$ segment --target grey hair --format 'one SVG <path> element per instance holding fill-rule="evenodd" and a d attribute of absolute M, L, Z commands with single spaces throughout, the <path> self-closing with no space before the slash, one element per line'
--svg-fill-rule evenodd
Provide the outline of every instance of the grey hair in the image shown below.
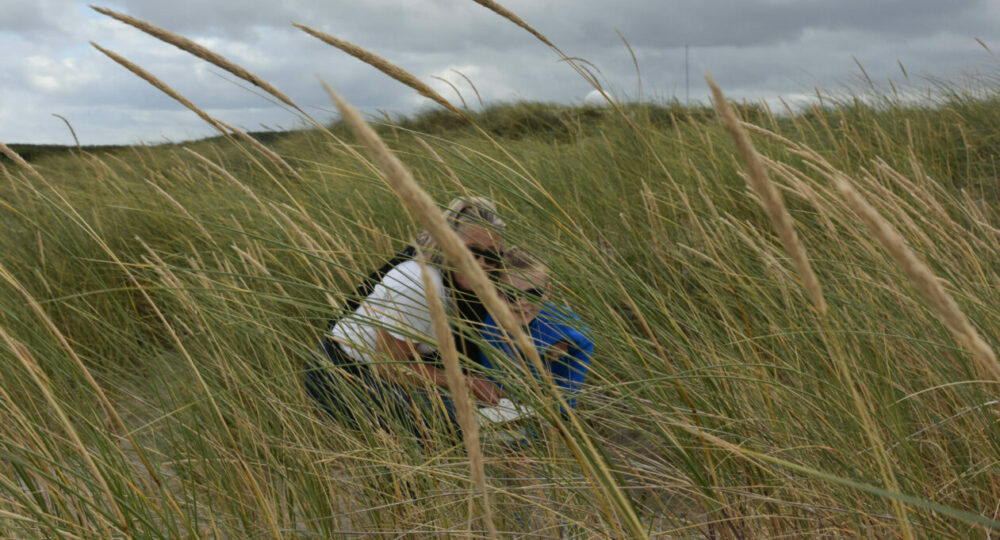
<path fill-rule="evenodd" d="M 453 230 L 458 230 L 460 226 L 468 224 L 482 227 L 501 234 L 507 224 L 498 216 L 496 205 L 492 200 L 480 197 L 459 197 L 451 201 L 443 213 L 446 221 Z M 425 252 L 432 263 L 443 264 L 443 255 L 439 249 L 437 243 L 425 229 L 417 235 L 413 244 L 420 250 Z"/>
<path fill-rule="evenodd" d="M 532 271 L 547 273 L 548 269 L 546 264 L 542 262 L 539 258 L 526 250 L 517 246 L 513 246 L 505 250 L 504 255 L 504 264 L 509 270 Z"/>

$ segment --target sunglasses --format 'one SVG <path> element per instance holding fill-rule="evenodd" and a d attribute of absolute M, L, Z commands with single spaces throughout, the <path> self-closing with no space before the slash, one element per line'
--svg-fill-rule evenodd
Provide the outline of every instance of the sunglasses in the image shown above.
<path fill-rule="evenodd" d="M 475 259 L 483 258 L 487 265 L 495 268 L 499 268 L 503 266 L 503 252 L 499 250 L 495 250 L 476 247 L 470 247 L 469 249 Z"/>
<path fill-rule="evenodd" d="M 523 290 L 519 289 L 500 289 L 501 294 L 511 303 L 517 303 L 524 299 L 532 303 L 539 303 L 542 301 L 547 290 L 533 287 L 533 288 Z"/>

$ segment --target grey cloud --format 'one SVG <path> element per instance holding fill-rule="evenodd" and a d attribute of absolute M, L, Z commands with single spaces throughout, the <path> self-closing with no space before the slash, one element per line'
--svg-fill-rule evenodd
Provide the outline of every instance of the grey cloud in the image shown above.
<path fill-rule="evenodd" d="M 628 38 L 638 58 L 646 95 L 668 97 L 684 93 L 684 44 L 691 44 L 691 98 L 704 97 L 701 73 L 707 69 L 733 98 L 809 91 L 814 87 L 856 83 L 855 56 L 878 82 L 902 76 L 895 62 L 900 59 L 912 74 L 942 75 L 989 58 L 971 38 L 999 42 L 996 2 L 908 0 L 866 1 L 785 0 L 665 1 L 639 0 L 510 0 L 503 3 L 570 53 L 596 63 L 612 89 L 626 97 L 637 96 L 635 70 L 615 27 Z M 317 79 L 323 78 L 361 109 L 408 113 L 431 104 L 375 69 L 289 26 L 290 20 L 306 24 L 361 45 L 403 67 L 456 101 L 454 91 L 430 76 L 439 75 L 453 80 L 470 103 L 476 102 L 470 88 L 449 69 L 464 69 L 487 101 L 522 99 L 553 101 L 580 100 L 591 88 L 541 43 L 521 29 L 469 0 L 284 0 L 172 0 L 168 2 L 117 0 L 103 4 L 202 42 L 278 86 L 300 104 L 322 116 L 330 104 Z M 295 117 L 226 79 L 221 70 L 116 21 L 94 13 L 75 0 L 44 0 L 40 3 L 15 2 L 23 19 L 13 26 L 8 18 L 0 18 L 0 47 L 9 52 L 0 61 L 0 140 L 41 135 L 10 116 L 13 109 L 47 127 L 51 111 L 66 115 L 89 137 L 118 137 L 118 142 L 211 133 L 197 117 L 85 44 L 95 40 L 138 63 L 203 108 L 239 126 L 296 125 Z M 28 62 L 31 55 L 47 58 L 42 64 Z M 66 135 L 54 124 L 51 138 Z"/>
<path fill-rule="evenodd" d="M 208 35 L 231 38 L 247 38 L 258 26 L 273 26 L 286 24 L 293 12 L 293 4 L 263 0 L 218 1 L 206 2 L 202 0 L 175 0 L 156 2 L 133 0 L 119 0 L 112 2 L 94 2 L 100 7 L 105 7 L 146 21 L 171 31 L 192 37 L 190 34 Z"/>
<path fill-rule="evenodd" d="M 989 30 L 991 22 L 978 15 L 986 6 L 985 0 L 911 0 L 773 1 L 751 2 L 740 0 L 715 1 L 677 0 L 656 3 L 648 0 L 586 0 L 572 2 L 552 0 L 545 2 L 508 2 L 511 9 L 567 50 L 620 45 L 615 27 L 635 46 L 653 47 L 762 45 L 797 41 L 806 29 L 859 29 L 891 36 L 917 36 L 951 27 Z M 167 2 L 120 0 L 111 6 L 184 35 L 251 39 L 260 28 L 272 28 L 291 33 L 290 20 L 312 26 L 376 51 L 401 51 L 416 48 L 428 54 L 443 51 L 458 53 L 483 49 L 527 49 L 541 52 L 543 46 L 521 29 L 473 2 L 456 0 L 427 0 L 419 3 L 388 0 L 314 2 L 305 0 L 278 2 L 262 0 L 174 0 Z"/>
<path fill-rule="evenodd" d="M 610 28 L 617 27 L 633 45 L 656 47 L 676 47 L 688 44 L 701 47 L 766 45 L 798 40 L 807 29 L 859 29 L 878 34 L 897 36 L 916 36 L 950 27 L 971 27 L 987 30 L 989 22 L 975 15 L 982 12 L 986 4 L 983 0 L 957 0 L 946 2 L 935 0 L 891 0 L 872 2 L 868 0 L 769 2 L 679 0 L 668 2 L 627 1 L 610 3 L 591 0 L 580 6 L 579 17 L 570 21 L 548 20 L 552 27 L 549 38 L 574 43 L 595 43 L 600 46 L 608 46 L 620 40 Z M 547 30 L 541 22 L 543 34 Z"/>
<path fill-rule="evenodd" d="M 35 2 L 6 2 L 0 8 L 1 13 L 0 20 L 0 33 L 7 32 L 20 34 L 33 32 L 51 26 L 47 20 L 41 3 Z"/>
<path fill-rule="evenodd" d="M 316 2 L 304 0 L 293 0 L 280 3 L 260 0 L 248 1 L 228 1 L 176 0 L 169 2 L 151 2 L 135 0 L 120 0 L 109 7 L 189 37 L 209 36 L 248 40 L 263 29 L 294 34 L 303 40 L 315 39 L 290 26 L 292 21 L 314 27 L 377 52 L 419 49 L 428 53 L 444 51 L 455 52 L 478 47 L 502 47 L 517 44 L 517 40 L 523 32 L 472 2 L 446 0 L 429 0 L 422 2 L 402 2 L 391 0 Z"/>

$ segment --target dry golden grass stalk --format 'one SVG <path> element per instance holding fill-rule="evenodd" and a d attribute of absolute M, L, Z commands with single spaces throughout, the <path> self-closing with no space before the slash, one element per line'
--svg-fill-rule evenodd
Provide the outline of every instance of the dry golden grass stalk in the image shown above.
<path fill-rule="evenodd" d="M 120 262 L 110 249 L 106 248 L 148 304 L 159 321 L 167 331 L 172 342 L 187 364 L 201 389 L 206 393 L 207 401 L 221 423 L 222 431 L 234 448 L 239 447 L 229 425 L 225 421 L 215 396 L 210 390 L 197 364 L 172 324 L 127 266 Z M 259 505 L 263 511 L 276 539 L 281 537 L 271 506 L 264 500 L 260 486 L 243 458 L 237 456 L 235 460 Z M 144 262 L 150 266 L 167 282 L 173 281 L 180 291 L 183 287 L 170 271 L 168 266 L 152 248 L 151 248 L 136 235 L 135 240 L 151 255 L 156 264 L 150 264 L 149 259 L 144 257 Z M 236 270 L 227 264 L 224 271 L 232 273 Z M 190 304 L 194 301 L 188 296 L 181 299 Z"/>
<path fill-rule="evenodd" d="M 92 457 L 90 451 L 83 442 L 66 413 L 52 393 L 50 384 L 45 374 L 25 346 L 13 338 L 0 326 L 0 337 L 29 374 L 44 396 L 51 410 L 55 413 L 70 439 L 76 447 L 94 479 L 102 489 L 109 505 L 118 521 L 115 527 L 124 532 L 128 535 L 128 525 L 113 493 L 110 488 L 104 475 L 97 466 Z M 26 295 L 18 282 L 4 269 L 0 266 L 0 275 L 10 284 Z M 28 299 L 32 306 L 41 309 L 29 295 Z M 107 528 L 103 525 L 104 535 L 108 536 Z M 44 320 L 51 324 L 50 320 L 42 313 Z M 58 337 L 62 339 L 62 335 L 55 331 Z M 89 372 L 85 368 L 84 372 L 89 376 Z"/>
<path fill-rule="evenodd" d="M 445 98 L 413 75 L 383 58 L 361 47 L 323 32 L 298 23 L 291 24 L 318 39 L 343 51 L 376 68 L 396 80 L 412 88 L 425 97 L 439 104 L 449 110 L 463 117 L 466 116 Z"/>
<path fill-rule="evenodd" d="M 207 393 L 210 402 L 221 420 L 222 414 L 193 361 L 176 332 L 128 267 L 59 191 L 34 169 L 27 165 L 22 158 L 0 142 L 0 150 L 17 162 L 24 165 L 44 184 L 53 191 L 57 198 L 65 207 L 73 221 L 81 227 L 122 270 L 135 288 L 149 304 L 156 314 L 159 321 L 166 327 L 179 351 L 181 351 Z M 24 296 L 28 303 L 58 340 L 85 376 L 90 386 L 94 389 L 106 412 L 117 430 L 125 436 L 129 443 L 136 452 L 147 472 L 156 483 L 160 484 L 159 477 L 146 458 L 142 447 L 138 445 L 103 391 L 72 347 L 34 298 L 0 265 L 0 275 Z M 187 522 L 175 501 L 168 491 L 162 491 L 172 508 Z M 232 441 L 232 434 L 225 428 Z"/>
<path fill-rule="evenodd" d="M 45 181 L 39 172 L 28 163 L 18 154 L 0 141 L 0 152 L 12 161 L 32 174 L 41 180 Z"/>
<path fill-rule="evenodd" d="M 833 193 L 826 190 L 818 190 L 806 180 L 804 175 L 786 164 L 772 160 L 762 155 L 761 157 L 766 167 L 775 175 L 783 179 L 788 185 L 792 186 L 796 194 L 804 199 L 818 210 L 816 217 L 832 237 L 837 236 L 837 230 L 831 217 L 833 205 L 832 199 Z"/>
<path fill-rule="evenodd" d="M 104 48 L 92 41 L 89 43 L 95 48 L 116 62 L 183 105 L 195 113 L 206 122 L 211 125 L 224 135 L 228 134 L 227 130 L 216 120 L 196 106 L 182 95 L 174 90 L 161 80 L 137 65 L 114 52 Z"/>
<path fill-rule="evenodd" d="M 279 281 L 274 279 L 272 274 L 263 263 L 262 263 L 249 252 L 241 249 L 236 244 L 231 244 L 230 246 L 232 250 L 238 254 L 244 261 L 264 275 L 271 279 L 274 286 L 282 297 L 289 297 L 287 292 Z"/>
<path fill-rule="evenodd" d="M 53 395 L 47 378 L 26 347 L 12 338 L 4 329 L 0 326 L 0 337 L 29 374 L 44 396 L 51 409 L 56 415 L 70 439 L 83 459 L 89 472 L 98 483 L 103 491 L 108 503 L 118 520 L 114 527 L 126 535 L 130 536 L 128 527 L 120 508 L 103 475 L 97 466 L 85 445 L 63 409 Z M 111 538 L 107 523 L 98 523 L 104 536 Z M 89 498 L 93 497 L 82 483 L 79 489 Z"/>
<path fill-rule="evenodd" d="M 716 110 L 722 118 L 748 170 L 748 182 L 758 195 L 785 249 L 789 254 L 806 290 L 818 312 L 824 316 L 828 310 L 819 282 L 810 265 L 806 252 L 797 235 L 791 217 L 784 204 L 780 193 L 770 181 L 762 161 L 732 108 L 726 100 L 721 90 L 710 76 L 706 75 L 706 79 L 713 93 Z"/>
<path fill-rule="evenodd" d="M 69 130 L 73 138 L 78 152 L 82 152 L 82 147 L 75 131 L 68 119 L 61 115 L 52 112 L 52 116 L 53 116 L 63 121 Z"/>
<path fill-rule="evenodd" d="M 183 214 L 212 244 L 218 247 L 218 245 L 214 238 L 193 215 L 191 215 L 185 207 L 161 187 L 153 182 L 147 179 L 146 182 L 148 184 Z"/>
<path fill-rule="evenodd" d="M 949 329 L 960 344 L 972 353 L 974 359 L 982 371 L 996 381 L 1000 381 L 1000 365 L 994 352 L 967 318 L 955 300 L 944 288 L 941 282 L 929 267 L 916 254 L 907 244 L 902 235 L 867 202 L 843 174 L 835 174 L 833 179 L 838 190 L 845 198 L 850 206 L 859 216 L 870 231 L 934 307 L 940 321 Z"/>
<path fill-rule="evenodd" d="M 212 170 L 239 188 L 261 208 L 267 211 L 267 207 L 256 195 L 249 187 L 242 183 L 233 176 L 227 170 L 216 163 L 196 152 L 188 148 L 184 148 L 183 150 Z"/>
<path fill-rule="evenodd" d="M 385 59 L 358 46 L 317 30 L 298 24 L 292 24 L 319 39 L 342 50 L 371 65 L 391 77 L 415 90 L 420 94 L 436 102 L 466 121 L 489 141 L 513 163 L 518 166 L 525 178 L 534 181 L 529 171 L 487 132 L 470 117 L 466 115 L 447 100 L 416 77 Z M 330 136 L 336 137 L 322 126 L 319 127 Z M 348 151 L 352 151 L 349 146 L 343 145 Z M 580 69 L 574 62 L 573 66 Z M 626 116 L 626 121 L 631 122 Z"/>
<path fill-rule="evenodd" d="M 4 268 L 0 265 L 0 277 L 14 288 L 22 296 L 27 304 L 57 340 L 73 362 L 83 375 L 88 384 L 94 392 L 97 399 L 101 404 L 116 431 L 124 435 L 128 442 L 135 450 L 142 464 L 149 475 L 158 486 L 161 482 L 159 476 L 153 468 L 138 444 L 134 439 L 110 400 L 70 343 L 38 302 L 19 281 Z M 169 493 L 166 495 L 171 504 L 176 505 Z"/>
<path fill-rule="evenodd" d="M 91 8 L 100 13 L 132 26 L 148 34 L 215 65 L 260 88 L 296 110 L 302 112 L 292 100 L 272 85 L 237 64 L 189 39 L 144 21 L 112 10 L 91 5 Z"/>
<path fill-rule="evenodd" d="M 282 158 L 258 141 L 242 131 L 235 128 L 210 116 L 164 82 L 139 66 L 112 51 L 103 48 L 94 42 L 90 42 L 92 46 L 113 60 L 192 111 L 222 134 L 228 137 L 230 131 L 242 140 L 246 142 L 292 174 L 298 176 L 297 172 L 286 162 Z"/>
<path fill-rule="evenodd" d="M 468 109 L 468 106 L 464 98 L 461 93 L 456 86 L 446 79 L 442 77 L 436 76 L 431 77 L 442 82 L 450 87 L 456 94 L 462 103 L 464 109 Z"/>
<path fill-rule="evenodd" d="M 479 4 L 507 19 L 513 23 L 527 31 L 544 43 L 553 49 L 557 49 L 554 44 L 550 42 L 547 38 L 515 14 L 499 4 L 491 0 L 474 0 Z"/>
<path fill-rule="evenodd" d="M 460 366 L 456 347 L 441 299 L 433 282 L 424 256 L 421 252 L 417 259 L 421 267 L 421 273 L 440 355 L 444 365 L 449 388 L 456 407 L 456 411 L 470 463 L 470 475 L 482 498 L 483 517 L 490 538 L 497 538 L 498 534 L 493 518 L 491 505 L 484 470 L 475 405 L 470 397 L 468 387 Z"/>
<path fill-rule="evenodd" d="M 358 112 L 324 83 L 325 87 L 350 128 L 366 148 L 382 172 L 383 177 L 406 207 L 408 211 L 435 239 L 452 267 L 466 276 L 474 292 L 539 374 L 548 373 L 534 345 L 517 322 L 506 303 L 500 298 L 493 284 L 454 230 L 447 224 L 442 213 L 428 194 L 419 186 L 405 167 L 389 150 L 370 126 L 363 120 Z M 551 377 L 543 377 L 551 396 L 555 399 L 555 406 L 548 410 L 546 415 L 573 453 L 591 481 L 602 484 L 618 512 L 618 517 L 633 538 L 648 538 L 647 529 L 639 519 L 630 501 L 624 494 L 572 408 L 567 403 Z M 573 428 L 572 434 L 562 419 L 559 409 L 565 412 Z M 529 377 L 526 381 L 541 394 L 537 379 Z M 613 523 L 614 517 L 609 509 L 608 517 Z M 601 496 L 599 489 L 594 495 Z"/>
<path fill-rule="evenodd" d="M 39 174 L 40 179 L 54 192 L 61 203 L 65 205 L 72 220 L 82 228 L 101 248 L 120 269 L 154 312 L 158 320 L 168 332 L 172 342 L 187 362 L 207 396 L 208 401 L 222 424 L 223 428 L 235 446 L 235 440 L 224 421 L 223 416 L 212 393 L 205 382 L 197 365 L 172 325 L 143 286 L 134 275 L 129 266 L 125 264 L 103 239 L 60 193 Z M 141 447 L 136 444 L 113 408 L 107 400 L 97 383 L 83 365 L 89 383 L 96 389 L 108 408 L 108 412 L 120 430 L 124 432 L 133 446 L 137 450 Z M 59 339 L 62 345 L 78 364 L 82 366 L 82 363 L 68 342 L 35 302 L 34 308 Z M 0 267 L 0 277 L 13 279 L 11 275 Z M 28 294 L 15 282 L 10 282 L 24 295 Z M 233 269 L 228 267 L 224 270 L 232 273 Z M 29 294 L 27 298 L 30 304 L 33 300 Z M 156 475 L 146 464 L 151 475 Z"/>
<path fill-rule="evenodd" d="M 883 481 L 892 491 L 898 491 L 898 483 L 888 456 L 865 399 L 861 394 L 852 374 L 852 368 L 847 361 L 847 356 L 839 347 L 836 340 L 828 340 L 828 347 L 844 381 L 844 386 L 848 388 L 862 426 L 876 455 Z M 741 122 L 741 126 L 769 137 L 788 146 L 793 153 L 809 160 L 810 165 L 829 177 L 836 169 L 821 156 L 811 149 L 793 142 L 765 129 Z M 915 538 L 908 519 L 906 507 L 895 499 L 891 503 L 901 527 L 902 536 L 907 539 Z M 817 205 L 831 230 L 833 226 L 826 218 L 822 207 Z M 805 188 L 805 182 L 796 181 L 792 183 Z M 781 168 L 774 167 L 775 163 L 771 161 L 773 170 L 781 171 Z M 758 155 L 763 163 L 769 162 Z"/>
<path fill-rule="evenodd" d="M 640 133 L 628 115 L 624 114 L 618 103 L 606 92 L 592 70 L 597 71 L 596 67 L 585 59 L 578 57 L 571 57 L 566 54 L 540 32 L 509 10 L 492 0 L 475 0 L 476 2 L 525 30 L 551 48 L 595 89 L 622 117 L 638 134 Z"/>
<path fill-rule="evenodd" d="M 745 121 L 740 121 L 739 124 L 742 128 L 767 137 L 791 148 L 802 150 L 809 149 L 770 130 Z"/>
<path fill-rule="evenodd" d="M 453 183 L 460 192 L 462 196 L 468 198 L 472 197 L 465 187 L 454 172 L 434 149 L 425 141 L 420 137 L 416 137 L 416 141 L 441 165 L 450 181 Z"/>
<path fill-rule="evenodd" d="M 255 139 L 245 132 L 234 127 L 229 124 L 219 120 L 220 124 L 228 129 L 239 138 L 263 154 L 274 163 L 275 163 L 297 178 L 301 178 L 297 171 L 293 168 L 282 158 L 276 153 L 259 141 Z"/>
<path fill-rule="evenodd" d="M 141 448 L 136 442 L 101 387 L 66 338 L 41 306 L 34 298 L 7 270 L 0 266 L 0 276 L 22 295 L 32 309 L 56 338 L 80 370 L 97 396 L 114 427 L 119 433 L 123 433 L 138 455 L 149 476 L 158 484 L 160 484 L 159 476 L 150 464 Z M 102 248 L 126 274 L 135 286 L 154 309 L 153 301 L 121 260 L 69 203 L 47 180 L 19 156 L 0 142 L 0 151 L 16 162 L 24 166 L 53 191 L 70 212 L 73 218 Z M 169 492 L 163 491 L 173 508 L 180 511 Z"/>

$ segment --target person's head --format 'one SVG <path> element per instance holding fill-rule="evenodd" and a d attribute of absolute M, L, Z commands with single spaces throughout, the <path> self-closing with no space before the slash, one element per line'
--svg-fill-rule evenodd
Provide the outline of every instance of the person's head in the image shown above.
<path fill-rule="evenodd" d="M 538 259 L 520 248 L 512 247 L 505 252 L 504 257 L 505 271 L 503 279 L 504 285 L 501 290 L 517 320 L 523 325 L 528 325 L 537 317 L 542 308 L 543 302 L 547 297 L 550 286 L 550 279 L 547 267 Z"/>
<path fill-rule="evenodd" d="M 446 221 L 470 250 L 476 260 L 485 271 L 492 273 L 499 271 L 503 263 L 503 231 L 506 224 L 497 214 L 495 204 L 488 199 L 477 197 L 461 197 L 451 201 L 444 213 Z M 414 244 L 427 253 L 432 263 L 443 264 L 443 255 L 431 235 L 425 229 L 417 237 Z M 462 289 L 470 291 L 471 287 L 466 277 L 456 271 L 454 275 L 455 284 Z"/>

